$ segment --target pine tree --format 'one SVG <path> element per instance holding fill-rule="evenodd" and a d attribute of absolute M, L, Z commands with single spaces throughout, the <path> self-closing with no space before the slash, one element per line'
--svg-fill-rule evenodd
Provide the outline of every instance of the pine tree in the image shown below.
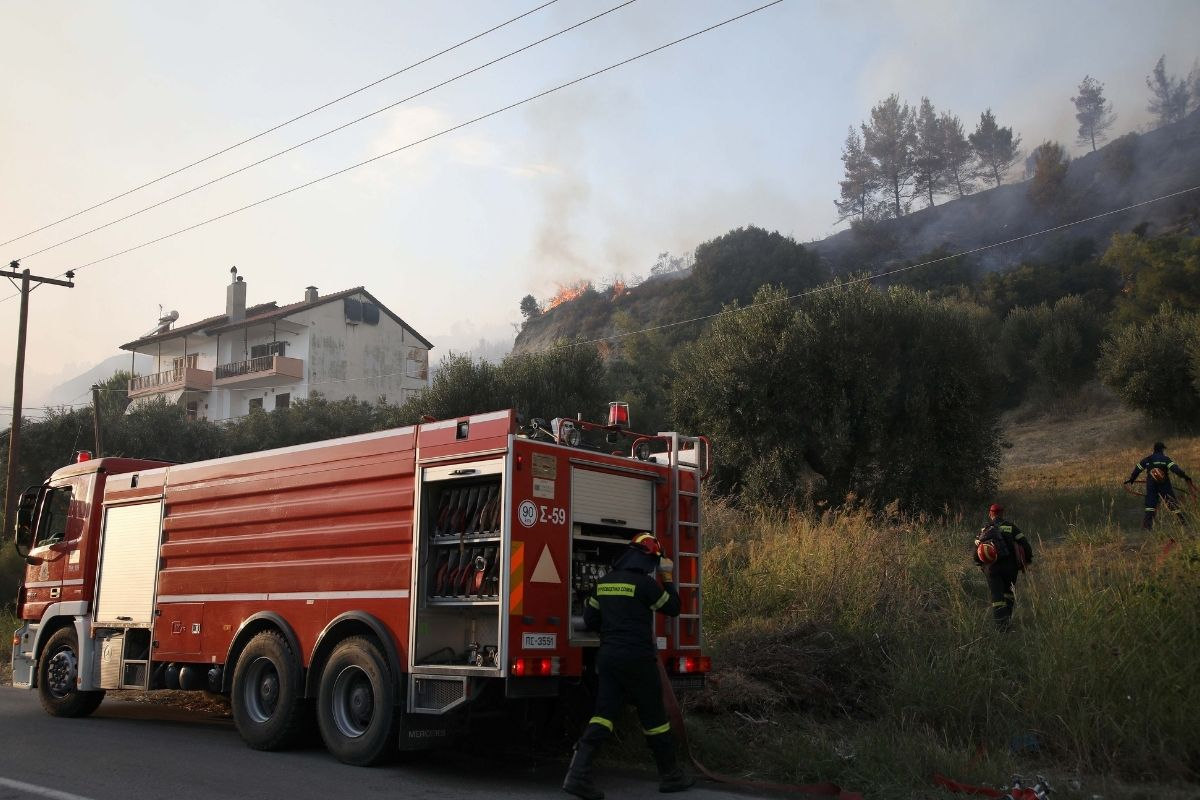
<path fill-rule="evenodd" d="M 914 160 L 915 166 L 915 192 L 924 195 L 930 208 L 934 205 L 934 195 L 942 192 L 945 187 L 945 150 L 939 118 L 930 100 L 923 96 L 916 120 L 916 139 Z"/>
<path fill-rule="evenodd" d="M 900 217 L 907 208 L 912 179 L 915 172 L 914 152 L 916 143 L 916 129 L 913 110 L 908 104 L 901 104 L 899 95 L 893 94 L 872 108 L 870 124 L 863 127 L 865 151 L 874 163 L 875 173 L 882 187 L 890 196 L 888 203 L 893 216 Z"/>
<path fill-rule="evenodd" d="M 942 156 L 945 184 L 949 187 L 953 187 L 961 198 L 972 192 L 974 188 L 974 183 L 970 165 L 974 158 L 974 153 L 960 120 L 957 116 L 949 112 L 943 112 L 939 119 L 939 125 L 943 150 Z"/>
<path fill-rule="evenodd" d="M 995 182 L 997 187 L 1001 185 L 1003 177 L 1007 172 L 1020 158 L 1019 146 L 1021 141 L 1019 136 L 1014 136 L 1012 129 L 1007 127 L 999 127 L 991 110 L 989 109 L 981 115 L 980 121 L 974 133 L 969 136 L 969 140 L 978 160 L 978 174 L 982 177 L 991 177 Z"/>
<path fill-rule="evenodd" d="M 835 202 L 839 212 L 838 222 L 853 218 L 865 220 L 872 205 L 874 194 L 878 188 L 878 184 L 873 163 L 864 151 L 863 140 L 852 125 L 848 131 L 841 158 L 844 165 L 844 179 L 840 181 L 841 195 Z"/>
<path fill-rule="evenodd" d="M 1153 93 L 1146 109 L 1156 115 L 1158 127 L 1164 125 L 1180 121 L 1186 116 L 1191 92 L 1186 82 L 1182 79 L 1165 74 L 1165 55 L 1160 57 L 1151 75 L 1146 78 L 1146 85 Z"/>
<path fill-rule="evenodd" d="M 1078 87 L 1078 96 L 1071 98 L 1076 110 L 1075 117 L 1079 123 L 1077 143 L 1082 145 L 1090 143 L 1093 151 L 1097 150 L 1097 137 L 1102 141 L 1106 138 L 1106 132 L 1116 119 L 1112 111 L 1111 104 L 1103 95 L 1104 84 L 1086 75 Z"/>

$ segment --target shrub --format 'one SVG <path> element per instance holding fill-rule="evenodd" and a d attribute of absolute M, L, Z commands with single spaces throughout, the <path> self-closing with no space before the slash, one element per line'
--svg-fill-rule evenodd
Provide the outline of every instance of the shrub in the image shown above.
<path fill-rule="evenodd" d="M 831 286 L 807 299 L 799 310 L 793 312 L 782 289 L 764 289 L 756 296 L 754 307 L 718 318 L 709 331 L 676 359 L 672 406 L 677 425 L 711 434 L 718 463 L 717 486 L 751 501 L 784 504 L 803 495 L 813 473 L 822 477 L 824 499 L 840 504 L 851 492 L 881 505 L 895 498 L 910 508 L 933 509 L 991 489 L 998 457 L 993 372 L 978 318 L 959 307 L 898 287 L 882 293 L 864 284 Z"/>
<path fill-rule="evenodd" d="M 1127 406 L 1144 412 L 1153 419 L 1174 421 L 1188 427 L 1200 425 L 1200 388 L 1196 381 L 1197 370 L 1194 355 L 1200 346 L 1200 315 L 1182 313 L 1170 304 L 1164 304 L 1155 315 L 1144 322 L 1125 326 L 1104 343 L 1099 368 L 1104 383 L 1114 390 Z"/>

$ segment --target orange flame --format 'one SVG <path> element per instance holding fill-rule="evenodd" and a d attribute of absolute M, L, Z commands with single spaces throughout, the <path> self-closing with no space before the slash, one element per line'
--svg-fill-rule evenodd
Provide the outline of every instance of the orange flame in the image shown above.
<path fill-rule="evenodd" d="M 628 292 L 627 284 L 622 279 L 616 279 L 611 288 L 611 299 L 615 300 Z"/>
<path fill-rule="evenodd" d="M 581 296 L 590 286 L 590 282 L 583 280 L 574 284 L 562 285 L 560 283 L 558 292 L 546 302 L 545 309 L 548 311 L 562 304 L 573 300 Z"/>

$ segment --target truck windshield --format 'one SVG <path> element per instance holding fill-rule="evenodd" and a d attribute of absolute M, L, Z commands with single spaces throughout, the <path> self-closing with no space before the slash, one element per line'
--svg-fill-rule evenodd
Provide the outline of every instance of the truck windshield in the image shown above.
<path fill-rule="evenodd" d="M 35 548 L 63 541 L 66 536 L 70 506 L 72 498 L 72 486 L 63 486 L 51 489 L 47 492 L 42 505 L 42 510 L 39 520 Z"/>

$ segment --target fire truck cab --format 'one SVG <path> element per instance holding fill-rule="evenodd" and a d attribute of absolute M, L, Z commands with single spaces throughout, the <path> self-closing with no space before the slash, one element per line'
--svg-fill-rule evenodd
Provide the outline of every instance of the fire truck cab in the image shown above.
<path fill-rule="evenodd" d="M 709 668 L 702 651 L 700 486 L 710 463 L 706 439 L 667 433 L 645 436 L 628 432 L 625 404 L 613 404 L 608 425 L 566 419 L 522 421 L 513 410 L 482 414 L 304 445 L 187 464 L 119 458 L 88 459 L 59 470 L 44 484 L 25 491 L 18 507 L 17 543 L 27 562 L 13 647 L 14 686 L 35 689 L 47 713 L 68 718 L 93 712 L 108 689 L 201 689 L 228 694 L 238 731 L 252 748 L 285 748 L 315 719 L 328 750 L 347 764 L 374 764 L 393 749 L 427 747 L 452 738 L 479 709 L 559 696 L 589 673 L 598 637 L 581 625 L 583 604 L 616 555 L 641 531 L 654 532 L 675 564 L 682 609 L 679 618 L 657 618 L 651 635 L 675 684 L 696 686 Z"/>

